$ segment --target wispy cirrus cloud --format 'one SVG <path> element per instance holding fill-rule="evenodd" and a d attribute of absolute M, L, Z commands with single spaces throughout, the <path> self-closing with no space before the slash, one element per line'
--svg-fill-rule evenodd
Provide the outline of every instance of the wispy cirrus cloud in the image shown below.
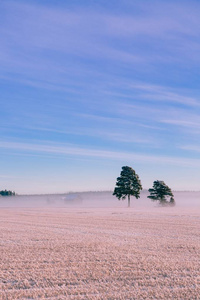
<path fill-rule="evenodd" d="M 140 82 L 129 79 L 120 81 L 115 81 L 113 77 L 113 81 L 108 90 L 102 91 L 107 95 L 117 99 L 123 99 L 126 103 L 136 102 L 136 100 L 140 101 L 141 107 L 144 102 L 146 106 L 148 102 L 152 105 L 155 104 L 155 109 L 159 107 L 158 104 L 162 105 L 163 104 L 168 104 L 169 106 L 173 104 L 182 105 L 187 107 L 196 108 L 200 108 L 200 100 L 198 96 L 191 96 L 191 90 L 184 88 L 178 88 L 167 86 L 157 85 L 145 82 Z"/>
<path fill-rule="evenodd" d="M 191 97 L 183 95 L 184 91 L 178 93 L 173 91 L 173 89 L 169 87 L 160 86 L 147 84 L 136 84 L 131 86 L 135 89 L 146 92 L 145 94 L 140 94 L 140 98 L 150 99 L 153 101 L 155 100 L 160 102 L 163 101 L 182 104 L 190 106 L 200 106 L 200 100 L 194 97 Z"/>
<path fill-rule="evenodd" d="M 50 127 L 39 127 L 29 126 L 25 126 L 23 127 L 19 127 L 12 130 L 15 131 L 23 131 L 43 133 L 53 133 L 58 134 L 64 136 L 68 136 L 70 135 L 84 137 L 92 137 L 96 139 L 100 139 L 105 141 L 122 143 L 135 144 L 145 144 L 149 146 L 150 147 L 154 147 L 154 148 L 159 146 L 157 142 L 153 137 L 141 136 L 135 133 L 132 133 L 130 130 L 125 133 L 124 130 L 122 130 L 111 128 L 106 129 L 108 130 L 102 129 L 100 129 L 100 126 L 95 128 L 86 127 L 84 128 L 78 128 L 62 129 L 62 130 Z M 148 129 L 152 129 L 152 127 L 151 126 L 139 125 L 140 126 Z M 10 130 L 10 126 L 1 127 L 5 129 Z"/>
<path fill-rule="evenodd" d="M 168 119 L 170 120 L 162 120 L 163 123 L 165 123 L 178 126 L 187 128 L 196 129 L 200 129 L 200 122 L 196 122 L 184 120 L 172 120 Z M 194 116 L 195 118 L 195 115 Z"/>
<path fill-rule="evenodd" d="M 88 148 L 88 149 L 80 147 L 81 146 L 71 145 L 65 144 L 55 145 L 49 142 L 45 144 L 38 143 L 34 143 L 8 142 L 0 142 L 0 148 L 5 149 L 16 151 L 16 150 L 21 151 L 46 153 L 50 154 L 59 155 L 85 157 L 114 160 L 125 161 L 130 161 L 134 162 L 135 161 L 144 163 L 157 164 L 161 164 L 165 165 L 169 164 L 182 166 L 199 167 L 200 165 L 200 159 L 192 159 L 176 157 L 164 156 L 160 156 L 140 154 L 132 152 L 126 152 L 114 151 L 100 150 Z"/>
<path fill-rule="evenodd" d="M 47 70 L 49 66 L 49 61 L 42 51 L 48 52 L 51 59 L 51 51 L 55 51 L 61 55 L 69 55 L 81 57 L 102 58 L 121 63 L 127 62 L 133 63 L 141 69 L 141 64 L 145 65 L 155 63 L 159 58 L 163 60 L 176 60 L 181 57 L 171 53 L 180 53 L 184 56 L 188 56 L 192 49 L 186 49 L 190 46 L 185 43 L 184 35 L 193 38 L 197 35 L 197 26 L 198 19 L 196 11 L 191 9 L 188 5 L 183 6 L 164 3 L 155 5 L 153 10 L 149 5 L 140 5 L 133 7 L 129 14 L 119 14 L 115 12 L 100 10 L 79 8 L 71 6 L 69 10 L 66 5 L 62 8 L 58 7 L 48 7 L 44 5 L 36 3 L 14 2 L 9 1 L 2 4 L 2 11 L 8 12 L 3 20 L 7 22 L 7 27 L 1 29 L 2 42 L 2 56 L 8 51 L 6 65 L 14 68 L 14 66 L 19 67 L 24 61 L 24 69 L 28 70 L 31 66 L 33 72 L 35 68 L 42 68 Z M 126 45 L 126 40 L 132 38 L 138 43 L 134 50 Z M 51 61 L 51 67 L 62 67 L 56 54 Z M 162 46 L 162 50 L 166 55 L 160 55 L 155 49 L 158 43 Z M 194 18 L 188 22 L 188 9 L 192 11 Z M 149 48 L 155 50 L 149 52 L 143 50 L 148 40 Z M 155 40 L 152 44 L 147 38 Z M 18 60 L 15 60 L 15 55 L 18 55 Z M 177 44 L 177 35 L 180 41 Z M 112 38 L 116 43 L 111 43 Z M 11 50 L 15 46 L 15 52 Z M 186 22 L 189 26 L 184 26 Z M 180 47 L 181 43 L 185 47 Z M 39 63 L 43 60 L 43 64 Z M 27 66 L 31 63 L 30 67 Z"/>
<path fill-rule="evenodd" d="M 185 146 L 180 146 L 180 149 L 194 152 L 200 153 L 200 146 L 196 145 L 183 145 Z"/>

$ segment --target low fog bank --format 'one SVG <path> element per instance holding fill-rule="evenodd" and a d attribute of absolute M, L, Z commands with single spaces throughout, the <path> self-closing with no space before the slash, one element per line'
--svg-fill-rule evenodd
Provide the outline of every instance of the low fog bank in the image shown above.
<path fill-rule="evenodd" d="M 0 197 L 0 207 L 4 208 L 9 207 L 61 207 L 106 207 L 127 207 L 127 199 L 123 201 L 119 201 L 117 198 L 112 195 L 112 192 L 83 192 L 81 193 L 58 194 L 48 195 L 30 195 L 28 196 L 20 195 L 4 197 Z M 200 192 L 188 192 L 184 191 L 182 192 L 174 192 L 175 199 L 176 203 L 176 207 L 185 208 L 191 208 L 195 209 L 200 208 Z M 138 200 L 131 196 L 131 206 L 137 208 L 151 208 L 159 206 L 157 202 L 154 202 L 146 197 L 150 194 L 145 190 L 141 192 L 141 196 Z"/>

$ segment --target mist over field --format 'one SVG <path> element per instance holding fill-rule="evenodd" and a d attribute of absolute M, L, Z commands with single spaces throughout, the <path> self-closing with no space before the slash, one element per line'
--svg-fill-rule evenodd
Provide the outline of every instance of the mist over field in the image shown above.
<path fill-rule="evenodd" d="M 111 191 L 107 191 L 103 192 L 81 192 L 75 193 L 40 195 L 20 195 L 8 197 L 0 197 L 0 207 L 38 207 L 59 207 L 63 208 L 72 207 L 78 207 L 82 208 L 87 207 L 96 208 L 113 207 L 127 207 L 127 199 L 123 200 L 119 200 L 114 196 L 113 196 Z M 200 192 L 180 191 L 175 191 L 174 194 L 176 206 L 172 209 L 181 209 L 185 208 L 194 209 L 200 209 Z M 154 202 L 147 198 L 149 194 L 147 190 L 142 190 L 139 200 L 134 198 L 135 197 L 131 197 L 131 205 L 133 208 L 142 209 L 154 208 L 159 207 L 158 200 Z"/>

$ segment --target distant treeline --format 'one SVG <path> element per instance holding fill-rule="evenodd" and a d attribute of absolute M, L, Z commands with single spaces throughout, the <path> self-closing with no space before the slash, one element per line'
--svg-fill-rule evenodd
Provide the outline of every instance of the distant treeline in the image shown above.
<path fill-rule="evenodd" d="M 15 192 L 13 191 L 2 190 L 1 192 L 0 190 L 0 196 L 14 196 L 15 194 Z"/>

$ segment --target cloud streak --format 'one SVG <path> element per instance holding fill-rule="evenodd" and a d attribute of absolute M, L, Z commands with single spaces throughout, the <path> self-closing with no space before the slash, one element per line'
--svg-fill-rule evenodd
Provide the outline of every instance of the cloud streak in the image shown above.
<path fill-rule="evenodd" d="M 45 144 L 18 143 L 18 142 L 0 142 L 0 148 L 7 149 L 15 151 L 17 150 L 21 151 L 47 153 L 49 154 L 84 157 L 104 159 L 124 161 L 130 161 L 134 162 L 135 161 L 144 163 L 157 164 L 170 164 L 180 166 L 200 167 L 200 159 L 192 159 L 175 157 L 165 156 L 145 155 L 139 154 L 132 152 L 127 152 L 111 151 L 81 148 L 74 145 L 53 145 L 53 143 Z"/>
<path fill-rule="evenodd" d="M 200 146 L 194 145 L 184 145 L 186 146 L 181 146 L 180 149 L 187 150 L 187 151 L 191 151 L 195 152 L 200 153 Z"/>
<path fill-rule="evenodd" d="M 199 129 L 200 128 L 200 124 L 199 122 L 195 122 L 182 120 L 164 120 L 161 122 L 165 123 L 178 126 L 189 128 Z"/>

